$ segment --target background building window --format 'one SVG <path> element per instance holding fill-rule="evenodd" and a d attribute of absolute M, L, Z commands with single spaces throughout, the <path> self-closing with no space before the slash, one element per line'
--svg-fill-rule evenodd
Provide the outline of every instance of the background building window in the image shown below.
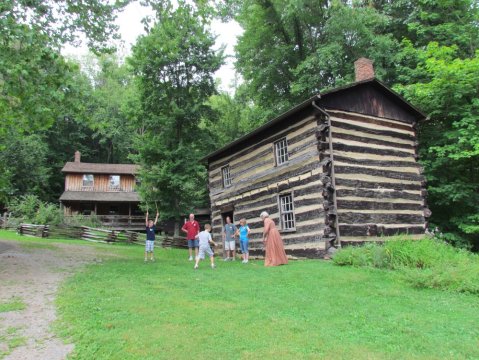
<path fill-rule="evenodd" d="M 229 165 L 228 165 L 224 167 L 223 166 L 222 171 L 223 187 L 227 187 L 231 185 L 231 182 L 230 169 Z"/>
<path fill-rule="evenodd" d="M 110 175 L 109 180 L 109 190 L 120 190 L 120 176 L 118 175 Z"/>
<path fill-rule="evenodd" d="M 287 144 L 287 140 L 288 139 L 284 138 L 274 143 L 275 154 L 276 164 L 277 166 L 282 164 L 288 161 L 289 160 L 288 153 Z"/>
<path fill-rule="evenodd" d="M 281 225 L 282 230 L 291 230 L 295 229 L 295 219 L 294 212 L 293 199 L 292 192 L 288 194 L 280 195 L 279 198 Z"/>
<path fill-rule="evenodd" d="M 83 177 L 82 186 L 85 188 L 93 188 L 94 184 L 94 176 L 91 174 L 84 174 Z"/>

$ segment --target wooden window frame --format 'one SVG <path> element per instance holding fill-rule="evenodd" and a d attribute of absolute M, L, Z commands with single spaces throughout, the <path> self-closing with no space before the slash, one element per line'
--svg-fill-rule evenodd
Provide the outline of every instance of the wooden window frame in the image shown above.
<path fill-rule="evenodd" d="M 280 223 L 281 228 L 281 232 L 292 232 L 296 231 L 295 206 L 294 208 L 294 195 L 292 191 L 288 192 L 278 194 L 278 199 L 277 197 L 278 204 Z M 287 198 L 285 197 L 290 197 L 291 199 L 290 203 L 291 207 L 291 210 L 284 211 L 283 209 L 282 202 L 282 198 Z M 289 227 L 287 229 L 285 223 L 287 223 L 288 222 L 292 222 L 293 227 Z M 290 219 L 285 220 L 285 216 L 289 216 L 287 215 L 292 214 L 292 218 Z"/>
<path fill-rule="evenodd" d="M 95 180 L 94 174 L 83 174 L 82 177 L 82 190 L 92 190 L 94 188 L 94 184 Z M 88 176 L 92 176 L 91 185 L 85 185 L 85 177 L 87 177 Z"/>
<path fill-rule="evenodd" d="M 288 144 L 286 136 L 274 142 L 274 152 L 275 162 L 276 166 L 280 166 L 289 162 Z M 282 147 L 281 144 L 285 144 Z M 281 151 L 285 151 L 282 154 Z"/>
<path fill-rule="evenodd" d="M 221 172 L 222 178 L 223 188 L 227 188 L 231 186 L 232 184 L 232 182 L 230 168 L 229 163 L 228 165 L 221 167 Z M 227 174 L 224 173 L 226 172 Z M 226 175 L 228 176 L 225 176 Z"/>

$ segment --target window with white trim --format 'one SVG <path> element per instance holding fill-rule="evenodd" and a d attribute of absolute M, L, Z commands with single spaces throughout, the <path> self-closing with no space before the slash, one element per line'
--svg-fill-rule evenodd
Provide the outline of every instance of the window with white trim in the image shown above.
<path fill-rule="evenodd" d="M 222 170 L 223 187 L 225 188 L 230 186 L 231 184 L 230 166 L 228 165 L 223 167 L 222 166 L 221 172 Z"/>
<path fill-rule="evenodd" d="M 82 187 L 85 188 L 93 188 L 94 184 L 94 178 L 93 174 L 84 174 L 83 176 L 82 183 Z"/>
<path fill-rule="evenodd" d="M 285 194 L 279 195 L 279 205 L 280 209 L 281 226 L 282 230 L 295 230 L 295 217 L 294 212 L 293 197 L 292 193 Z"/>
<path fill-rule="evenodd" d="M 274 143 L 275 157 L 276 161 L 276 165 L 278 166 L 282 164 L 287 162 L 289 159 L 287 145 L 287 141 L 286 137 L 285 137 Z"/>
<path fill-rule="evenodd" d="M 113 190 L 118 191 L 120 190 L 120 175 L 110 175 L 109 178 L 109 190 Z"/>

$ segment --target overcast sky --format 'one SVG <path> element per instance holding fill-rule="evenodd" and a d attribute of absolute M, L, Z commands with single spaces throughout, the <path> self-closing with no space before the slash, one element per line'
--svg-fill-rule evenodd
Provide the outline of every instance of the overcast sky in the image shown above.
<path fill-rule="evenodd" d="M 235 74 L 233 66 L 234 59 L 232 57 L 234 54 L 234 48 L 237 36 L 241 35 L 242 30 L 238 23 L 232 21 L 226 24 L 218 21 L 214 21 L 211 28 L 213 33 L 217 35 L 216 48 L 226 45 L 225 54 L 227 57 L 224 64 L 216 74 L 216 77 L 221 80 L 221 89 L 228 90 L 233 81 Z M 119 27 L 119 32 L 123 41 L 116 46 L 119 48 L 119 54 L 124 56 L 129 54 L 132 46 L 139 35 L 144 34 L 143 25 L 141 21 L 145 16 L 153 14 L 150 8 L 142 7 L 138 2 L 132 2 L 119 14 L 116 22 Z M 64 48 L 63 53 L 68 56 L 79 56 L 87 54 L 88 50 L 86 46 L 74 47 L 69 45 Z"/>

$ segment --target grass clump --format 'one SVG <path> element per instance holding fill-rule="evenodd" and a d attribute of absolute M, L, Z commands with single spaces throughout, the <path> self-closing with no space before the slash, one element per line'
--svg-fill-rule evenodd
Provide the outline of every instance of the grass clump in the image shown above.
<path fill-rule="evenodd" d="M 16 348 L 25 344 L 27 339 L 23 336 L 17 334 L 20 329 L 16 327 L 8 327 L 2 334 L 0 331 L 0 359 L 2 359 L 8 355 Z"/>
<path fill-rule="evenodd" d="M 11 299 L 5 302 L 0 302 L 0 313 L 12 311 L 17 311 L 26 309 L 26 305 L 20 298 L 16 297 L 12 297 Z"/>
<path fill-rule="evenodd" d="M 456 248 L 446 243 L 430 238 L 415 240 L 401 237 L 388 240 L 383 244 L 372 243 L 356 247 L 352 246 L 341 249 L 333 258 L 333 262 L 337 265 L 341 265 L 361 267 L 365 266 L 386 269 L 398 270 L 405 279 L 415 287 L 424 288 L 433 288 L 479 294 L 479 256 L 465 250 Z"/>

